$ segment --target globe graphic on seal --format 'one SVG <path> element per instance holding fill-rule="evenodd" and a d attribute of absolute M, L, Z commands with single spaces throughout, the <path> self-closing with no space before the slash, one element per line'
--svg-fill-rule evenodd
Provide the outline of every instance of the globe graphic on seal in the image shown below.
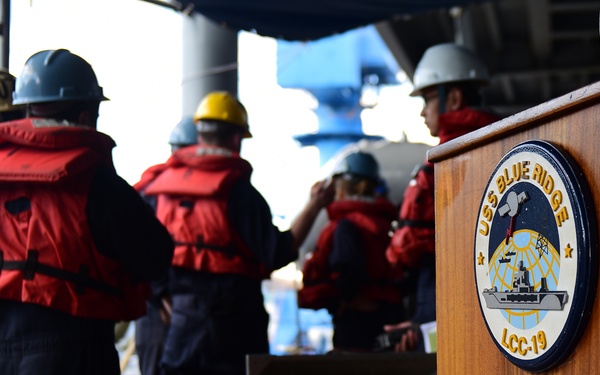
<path fill-rule="evenodd" d="M 553 245 L 542 234 L 527 229 L 515 231 L 512 239 L 507 243 L 503 240 L 496 248 L 489 262 L 489 273 L 492 288 L 504 292 L 510 292 L 513 288 L 515 281 L 515 277 L 525 278 L 529 280 L 521 280 L 528 283 L 536 292 L 544 287 L 549 290 L 556 290 L 558 285 L 560 269 L 560 255 Z M 529 329 L 538 325 L 547 314 L 548 310 L 522 309 L 501 309 L 502 314 L 509 324 L 519 329 Z"/>

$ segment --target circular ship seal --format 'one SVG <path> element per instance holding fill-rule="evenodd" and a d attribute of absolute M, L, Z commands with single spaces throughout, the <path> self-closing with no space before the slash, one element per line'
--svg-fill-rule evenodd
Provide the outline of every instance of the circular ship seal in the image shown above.
<path fill-rule="evenodd" d="M 567 357 L 577 344 L 589 319 L 596 291 L 598 239 L 595 214 L 591 195 L 581 172 L 576 164 L 565 151 L 547 142 L 535 140 L 520 144 L 503 157 L 490 178 L 481 202 L 475 235 L 475 276 L 480 307 L 489 332 L 500 350 L 513 364 L 528 371 L 545 371 L 555 366 Z"/>

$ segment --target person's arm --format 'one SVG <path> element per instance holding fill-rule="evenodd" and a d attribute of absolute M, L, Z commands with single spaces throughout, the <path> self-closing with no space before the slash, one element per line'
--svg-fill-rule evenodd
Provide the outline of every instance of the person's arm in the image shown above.
<path fill-rule="evenodd" d="M 296 220 L 291 230 L 282 232 L 273 224 L 271 211 L 267 203 L 260 193 L 248 181 L 239 181 L 232 189 L 229 200 L 228 211 L 228 216 L 244 242 L 261 262 L 270 270 L 278 269 L 297 259 L 299 245 L 303 242 L 319 211 L 324 205 L 329 203 L 327 195 L 334 193 L 329 189 L 321 189 L 323 183 L 315 184 L 312 189 L 313 197 L 304 210 Z"/>
<path fill-rule="evenodd" d="M 303 209 L 294 221 L 290 229 L 293 237 L 293 242 L 292 251 L 296 254 L 308 235 L 320 210 L 330 204 L 333 200 L 335 192 L 334 187 L 330 180 L 316 182 L 311 188 L 310 195 L 310 199 Z"/>
<path fill-rule="evenodd" d="M 145 281 L 156 280 L 162 277 L 171 263 L 174 247 L 173 241 L 169 233 L 156 217 L 152 209 L 128 183 L 108 168 L 100 167 L 95 174 L 91 186 L 87 209 L 91 233 L 98 250 L 103 254 L 122 263 L 126 271 L 130 273 L 135 279 Z"/>
<path fill-rule="evenodd" d="M 289 231 L 282 232 L 273 224 L 271 211 L 266 201 L 258 191 L 253 187 L 249 181 L 239 181 L 233 186 L 228 203 L 228 216 L 233 226 L 243 241 L 258 260 L 270 271 L 283 267 L 294 260 L 290 252 L 292 237 Z"/>

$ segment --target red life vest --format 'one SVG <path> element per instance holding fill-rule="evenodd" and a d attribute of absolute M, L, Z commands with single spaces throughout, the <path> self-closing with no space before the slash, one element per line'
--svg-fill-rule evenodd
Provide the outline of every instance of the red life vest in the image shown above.
<path fill-rule="evenodd" d="M 145 187 L 151 183 L 157 176 L 165 170 L 167 164 L 160 164 L 154 165 L 148 168 L 143 172 L 141 177 L 139 181 L 133 185 L 134 189 L 139 192 L 143 191 Z"/>
<path fill-rule="evenodd" d="M 399 225 L 392 238 L 387 253 L 388 260 L 392 263 L 404 268 L 413 268 L 421 266 L 423 254 L 433 254 L 435 249 L 435 233 L 434 168 L 432 163 L 426 163 L 419 168 L 404 192 L 403 202 L 400 210 Z"/>
<path fill-rule="evenodd" d="M 405 190 L 402 206 L 399 215 L 399 227 L 394 234 L 387 252 L 387 256 L 390 262 L 405 268 L 416 268 L 421 266 L 424 256 L 434 254 L 435 250 L 435 234 L 434 167 L 432 163 L 426 162 L 417 172 Z M 493 114 L 467 107 L 458 110 L 441 114 L 438 119 L 440 144 L 444 143 L 494 122 L 499 118 Z"/>
<path fill-rule="evenodd" d="M 364 252 L 366 261 L 368 280 L 360 289 L 359 295 L 374 302 L 381 302 L 400 303 L 402 296 L 400 290 L 396 284 L 402 277 L 401 271 L 392 267 L 385 257 L 385 250 L 389 242 L 388 230 L 397 210 L 388 200 L 380 199 L 374 202 L 354 201 L 337 201 L 327 207 L 330 221 L 321 232 L 311 258 L 306 261 L 303 270 L 303 287 L 298 294 L 298 305 L 303 308 L 317 309 L 329 307 L 340 295 L 335 283 L 340 274 L 332 271 L 329 266 L 329 257 L 333 248 L 333 235 L 340 219 L 346 218 L 356 226 L 365 247 Z"/>
<path fill-rule="evenodd" d="M 241 275 L 257 279 L 267 278 L 269 274 L 243 242 L 229 221 L 227 212 L 229 196 L 234 183 L 242 179 L 249 181 L 252 169 L 248 162 L 240 158 L 238 154 L 219 148 L 203 146 L 195 146 L 181 149 L 175 152 L 167 162 L 167 168 L 144 190 L 147 196 L 158 196 L 156 214 L 174 238 L 175 248 L 172 264 L 176 266 L 211 273 Z"/>
<path fill-rule="evenodd" d="M 91 129 L 69 125 L 46 119 L 26 119 L 0 124 L 0 223 L 2 230 L 0 237 L 0 298 L 38 304 L 63 311 L 79 317 L 115 320 L 132 320 L 145 314 L 145 300 L 149 292 L 148 284 L 132 284 L 120 264 L 97 251 L 90 232 L 86 209 L 91 181 L 96 167 L 101 164 L 112 166 L 111 151 L 115 144 L 110 137 Z"/>

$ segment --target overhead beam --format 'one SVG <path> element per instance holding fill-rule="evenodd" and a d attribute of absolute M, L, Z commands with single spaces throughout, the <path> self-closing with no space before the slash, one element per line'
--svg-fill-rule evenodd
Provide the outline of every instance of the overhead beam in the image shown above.
<path fill-rule="evenodd" d="M 450 11 L 454 21 L 455 29 L 455 42 L 464 46 L 472 50 L 476 50 L 476 35 L 473 18 L 475 16 L 473 11 L 469 7 L 461 8 L 456 7 Z"/>
<path fill-rule="evenodd" d="M 527 6 L 529 23 L 529 33 L 531 41 L 530 46 L 533 52 L 538 67 L 544 67 L 548 65 L 549 56 L 551 55 L 551 41 L 550 37 L 551 33 L 549 7 L 548 0 L 527 0 L 526 4 Z M 539 73 L 538 77 L 540 94 L 542 98 L 549 99 L 551 88 L 548 75 Z"/>
<path fill-rule="evenodd" d="M 503 52 L 504 46 L 501 34 L 500 22 L 499 22 L 495 2 L 486 2 L 481 5 L 484 15 L 488 31 L 489 31 L 490 40 L 495 51 Z"/>
<path fill-rule="evenodd" d="M 562 13 L 571 12 L 598 12 L 598 4 L 594 2 L 578 2 L 577 0 L 558 4 L 552 4 L 550 8 L 552 12 L 564 12 Z"/>
<path fill-rule="evenodd" d="M 566 31 L 554 32 L 551 36 L 553 40 L 558 41 L 572 40 L 591 39 L 598 39 L 598 30 L 591 30 L 587 31 Z"/>
<path fill-rule="evenodd" d="M 446 40 L 453 40 L 454 34 L 454 26 L 452 23 L 451 19 L 446 12 L 440 12 L 435 12 L 435 18 L 438 20 L 436 21 L 442 32 L 443 36 Z"/>
<path fill-rule="evenodd" d="M 507 77 L 514 80 L 533 79 L 538 79 L 546 77 L 560 77 L 577 76 L 583 74 L 600 74 L 600 65 L 592 65 L 590 66 L 582 66 L 570 68 L 559 68 L 539 69 L 523 71 L 510 71 L 500 72 L 494 75 L 494 77 L 499 79 Z"/>
<path fill-rule="evenodd" d="M 514 103 L 516 99 L 515 91 L 510 76 L 506 75 L 507 76 L 498 77 L 498 79 L 502 88 L 502 92 L 503 92 L 507 102 L 510 103 Z"/>
<path fill-rule="evenodd" d="M 393 21 L 384 21 L 375 24 L 375 28 L 390 51 L 404 72 L 412 79 L 415 69 L 415 64 L 413 63 L 404 47 L 399 40 L 393 25 Z"/>
<path fill-rule="evenodd" d="M 526 0 L 528 15 L 529 33 L 531 41 L 530 44 L 538 64 L 541 66 L 545 66 L 551 53 L 551 41 L 550 37 L 551 33 L 549 7 L 548 0 Z"/>
<path fill-rule="evenodd" d="M 547 75 L 542 75 L 540 78 L 540 86 L 539 91 L 540 89 L 542 99 L 545 101 L 552 99 L 552 86 L 550 82 L 550 77 Z"/>

